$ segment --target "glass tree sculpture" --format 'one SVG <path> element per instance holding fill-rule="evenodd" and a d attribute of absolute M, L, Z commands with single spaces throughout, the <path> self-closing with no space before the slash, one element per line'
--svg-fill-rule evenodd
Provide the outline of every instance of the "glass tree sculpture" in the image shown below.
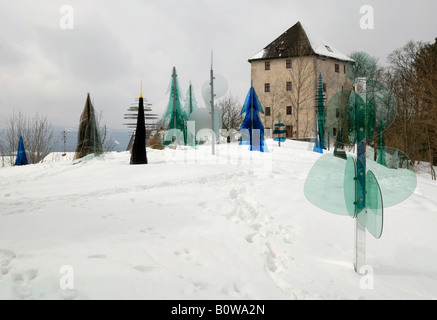
<path fill-rule="evenodd" d="M 169 88 L 170 97 L 168 105 L 166 110 L 163 115 L 162 120 L 164 123 L 168 123 L 167 128 L 166 134 L 164 138 L 164 145 L 168 145 L 174 142 L 177 144 L 186 144 L 186 129 L 185 122 L 188 118 L 182 106 L 181 102 L 182 96 L 177 77 L 176 69 L 177 68 L 173 67 L 172 77 L 171 82 Z"/>
<path fill-rule="evenodd" d="M 318 128 L 318 133 L 315 147 L 317 152 L 323 153 L 322 149 L 326 149 L 325 144 L 325 108 L 324 104 L 325 100 L 323 92 L 323 84 L 322 75 L 320 72 L 319 77 L 318 91 L 317 100 L 317 104 L 318 118 L 317 116 L 318 122 L 317 120 Z"/>
<path fill-rule="evenodd" d="M 245 114 L 245 117 L 241 126 L 239 130 L 243 132 L 242 137 L 240 144 L 250 145 L 250 150 L 255 151 L 266 152 L 267 150 L 264 139 L 264 127 L 260 119 L 259 114 L 260 113 L 264 114 L 264 111 L 256 93 L 252 83 L 241 111 L 241 115 Z"/>
<path fill-rule="evenodd" d="M 406 154 L 399 150 L 383 146 L 378 146 L 374 149 L 367 148 L 368 142 L 381 135 L 393 122 L 396 116 L 397 108 L 394 97 L 388 89 L 374 79 L 376 67 L 373 59 L 365 53 L 358 53 L 353 58 L 354 63 L 349 63 L 347 73 L 349 78 L 354 84 L 355 90 L 343 90 L 332 97 L 327 104 L 326 113 L 326 124 L 327 132 L 341 132 L 344 145 L 356 145 L 357 151 L 356 157 L 344 153 L 344 158 L 329 154 L 322 156 L 314 165 L 307 178 L 304 191 L 307 199 L 316 206 L 326 211 L 336 214 L 347 215 L 355 219 L 355 249 L 354 266 L 356 272 L 361 272 L 362 267 L 366 265 L 366 229 L 373 236 L 378 239 L 382 236 L 383 228 L 383 209 L 397 204 L 405 200 L 414 192 L 417 182 L 413 164 Z M 383 150 L 391 165 L 385 166 L 375 161 L 375 151 Z"/>
<path fill-rule="evenodd" d="M 88 92 L 84 109 L 81 115 L 78 133 L 78 141 L 74 158 L 74 160 L 79 159 L 91 154 L 94 154 L 96 157 L 104 153 L 100 135 L 99 128 L 96 117 L 93 105 L 92 105 L 89 92 Z"/>
<path fill-rule="evenodd" d="M 15 166 L 20 166 L 29 164 L 28 163 L 28 162 L 25 149 L 23 139 L 21 135 L 20 137 L 17 155 L 15 163 Z"/>
<path fill-rule="evenodd" d="M 184 104 L 184 108 L 185 114 L 189 117 L 194 111 L 198 109 L 198 104 L 194 94 L 194 89 L 192 84 L 190 80 L 190 82 L 189 87 L 186 94 Z"/>
<path fill-rule="evenodd" d="M 139 99 L 137 122 L 135 133 L 134 141 L 130 161 L 130 165 L 139 165 L 148 163 L 147 159 L 146 144 L 146 126 L 145 121 L 143 100 L 142 89 L 142 84 L 141 87 L 141 91 Z"/>
<path fill-rule="evenodd" d="M 198 110 L 198 104 L 194 94 L 194 89 L 192 84 L 190 80 L 190 82 L 189 87 L 186 94 L 184 104 L 184 111 L 187 117 L 189 122 L 191 118 L 190 118 L 193 113 L 194 112 Z M 188 126 L 190 125 L 186 120 L 185 124 L 186 122 L 185 128 L 187 137 L 186 142 L 188 146 L 194 147 L 196 144 L 196 139 L 194 130 L 189 130 Z"/>
<path fill-rule="evenodd" d="M 126 128 L 132 129 L 131 138 L 130 142 L 129 142 L 127 150 L 130 151 L 132 150 L 133 141 L 134 141 L 135 130 L 137 126 L 137 121 L 139 105 L 139 98 L 135 98 L 134 102 L 128 107 L 127 111 L 124 115 L 124 120 L 126 121 L 122 124 L 128 127 Z M 150 138 L 150 134 L 155 130 L 160 129 L 157 126 L 157 120 L 159 119 L 159 115 L 154 113 L 152 109 L 152 104 L 148 102 L 146 98 L 143 98 L 144 114 L 146 126 L 146 140 Z"/>

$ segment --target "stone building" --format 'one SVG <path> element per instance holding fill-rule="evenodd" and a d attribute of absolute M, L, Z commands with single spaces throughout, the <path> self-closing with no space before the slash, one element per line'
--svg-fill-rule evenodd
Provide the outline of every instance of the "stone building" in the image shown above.
<path fill-rule="evenodd" d="M 346 74 L 346 68 L 351 59 L 337 50 L 331 45 L 313 35 L 310 31 L 299 22 L 284 33 L 249 60 L 251 64 L 251 76 L 254 86 L 266 114 L 260 116 L 266 129 L 273 129 L 278 120 L 278 114 L 282 115 L 282 121 L 286 126 L 287 138 L 300 139 L 308 139 L 316 135 L 316 125 L 317 114 L 316 101 L 319 75 L 322 75 L 325 98 L 327 100 L 343 88 L 352 88 Z"/>

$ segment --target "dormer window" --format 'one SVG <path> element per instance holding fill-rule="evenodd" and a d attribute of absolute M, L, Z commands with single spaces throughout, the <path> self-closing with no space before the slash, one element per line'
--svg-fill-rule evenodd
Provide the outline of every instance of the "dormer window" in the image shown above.
<path fill-rule="evenodd" d="M 329 46 L 325 45 L 325 47 L 329 52 L 333 53 L 333 51 Z"/>
<path fill-rule="evenodd" d="M 288 47 L 282 44 L 276 47 L 275 48 L 275 52 L 279 53 L 280 54 L 284 53 L 288 51 Z"/>

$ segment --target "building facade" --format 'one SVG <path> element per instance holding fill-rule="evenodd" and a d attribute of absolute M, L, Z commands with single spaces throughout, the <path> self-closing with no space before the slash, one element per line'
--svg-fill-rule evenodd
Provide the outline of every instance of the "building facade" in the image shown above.
<path fill-rule="evenodd" d="M 286 128 L 287 138 L 306 140 L 315 137 L 317 130 L 317 92 L 320 74 L 322 75 L 323 89 L 326 101 L 336 93 L 351 86 L 346 74 L 347 66 L 351 59 L 324 41 L 318 39 L 299 22 L 292 27 L 249 60 L 251 64 L 251 76 L 254 86 L 264 110 L 265 114 L 261 116 L 265 129 L 273 129 L 278 120 L 279 113 Z M 337 132 L 330 132 L 331 137 Z"/>

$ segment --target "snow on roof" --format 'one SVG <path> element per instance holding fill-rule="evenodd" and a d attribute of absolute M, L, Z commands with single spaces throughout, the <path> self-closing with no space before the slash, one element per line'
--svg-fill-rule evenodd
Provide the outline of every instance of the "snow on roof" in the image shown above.
<path fill-rule="evenodd" d="M 319 55 L 329 57 L 340 60 L 345 61 L 351 61 L 351 58 L 342 53 L 326 41 L 325 41 L 313 33 L 309 27 L 304 24 L 302 25 L 307 36 L 315 53 Z"/>
<path fill-rule="evenodd" d="M 254 60 L 261 59 L 263 58 L 265 53 L 265 49 L 263 49 L 254 56 L 249 60 Z"/>

